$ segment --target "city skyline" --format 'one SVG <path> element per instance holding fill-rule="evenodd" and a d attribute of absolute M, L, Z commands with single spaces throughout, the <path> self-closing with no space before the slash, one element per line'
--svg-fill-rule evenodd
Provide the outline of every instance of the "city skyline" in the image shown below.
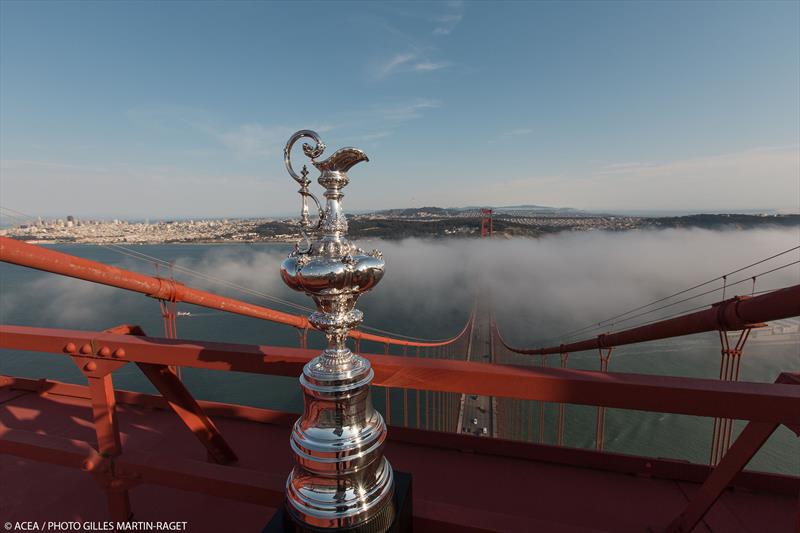
<path fill-rule="evenodd" d="M 400 207 L 534 204 L 610 212 L 659 210 L 673 212 L 769 210 L 800 212 L 800 8 L 797 3 L 563 4 L 537 3 L 316 4 L 240 3 L 111 4 L 3 2 L 0 56 L 0 205 L 36 216 L 67 216 L 107 218 L 272 217 L 295 213 L 294 184 L 283 171 L 281 149 L 294 129 L 316 128 L 331 150 L 350 144 L 365 149 L 371 160 L 350 173 L 360 185 L 344 192 L 350 212 Z"/>

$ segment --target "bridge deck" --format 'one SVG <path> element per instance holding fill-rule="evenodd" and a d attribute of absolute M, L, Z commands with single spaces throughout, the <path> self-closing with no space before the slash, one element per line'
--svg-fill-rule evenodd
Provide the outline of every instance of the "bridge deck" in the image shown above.
<path fill-rule="evenodd" d="M 468 394 L 464 396 L 459 417 L 461 424 L 457 429 L 459 433 L 490 437 L 496 435 L 496 422 L 493 409 L 494 401 L 492 397 L 479 395 Z M 476 314 L 476 319 L 472 331 L 467 353 L 467 360 L 475 362 L 491 362 L 491 346 L 489 317 L 486 306 L 479 304 Z"/>
<path fill-rule="evenodd" d="M 414 444 L 396 429 L 385 452 L 395 468 L 413 474 L 414 510 L 419 530 L 447 530 L 441 520 L 453 531 L 475 530 L 573 532 L 608 531 L 660 531 L 679 512 L 699 485 L 476 452 L 468 453 L 436 445 L 454 437 L 464 442 L 489 440 L 466 436 L 434 435 L 429 445 Z M 104 492 L 92 477 L 77 469 L 49 465 L 0 454 L 0 517 L 1 521 L 52 520 L 109 520 Z M 139 485 L 130 491 L 135 520 L 186 520 L 190 532 L 259 531 L 273 513 L 271 508 L 151 485 Z M 95 437 L 88 400 L 59 394 L 27 392 L 0 386 L 0 427 L 95 443 Z M 792 530 L 797 512 L 797 495 L 735 490 L 727 491 L 696 531 L 758 532 L 783 532 Z M 124 450 L 178 456 L 204 462 L 207 453 L 171 411 L 136 405 L 119 405 L 118 410 Z M 237 467 L 284 475 L 291 467 L 287 425 L 267 424 L 244 419 L 215 416 L 215 421 L 240 458 Z"/>

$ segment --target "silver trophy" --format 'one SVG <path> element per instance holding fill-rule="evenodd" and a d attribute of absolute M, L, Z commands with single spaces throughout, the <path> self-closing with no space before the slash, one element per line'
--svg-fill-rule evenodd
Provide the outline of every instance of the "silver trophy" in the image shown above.
<path fill-rule="evenodd" d="M 376 250 L 366 253 L 347 240 L 347 221 L 341 207 L 342 190 L 348 183 L 347 171 L 357 163 L 369 160 L 364 152 L 355 148 L 342 148 L 323 161 L 316 161 L 326 149 L 317 133 L 303 129 L 292 136 L 285 147 L 284 160 L 288 172 L 301 186 L 302 205 L 300 222 L 303 238 L 281 266 L 281 275 L 287 286 L 312 296 L 318 310 L 308 317 L 312 325 L 326 334 L 328 347 L 305 366 L 299 380 L 305 397 L 303 414 L 294 425 L 290 441 L 296 463 L 287 481 L 287 511 L 298 530 L 341 529 L 352 531 L 385 531 L 395 518 L 393 471 L 382 453 L 387 431 L 382 415 L 373 408 L 369 387 L 374 375 L 368 360 L 352 352 L 346 345 L 348 331 L 362 323 L 363 314 L 354 307 L 360 295 L 374 287 L 384 275 L 385 264 L 381 253 Z M 309 181 L 307 166 L 297 175 L 291 164 L 291 149 L 300 138 L 311 138 L 315 145 L 303 144 L 303 152 L 321 173 L 317 181 L 324 187 L 325 208 L 308 189 Z M 319 213 L 318 221 L 311 221 L 308 212 L 308 198 L 315 203 Z"/>

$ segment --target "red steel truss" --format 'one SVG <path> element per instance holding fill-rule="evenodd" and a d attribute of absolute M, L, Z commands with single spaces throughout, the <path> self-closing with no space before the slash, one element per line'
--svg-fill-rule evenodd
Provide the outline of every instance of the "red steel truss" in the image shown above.
<path fill-rule="evenodd" d="M 295 376 L 314 354 L 312 350 L 149 338 L 136 326 L 120 326 L 104 333 L 9 326 L 0 326 L 0 348 L 64 354 L 80 367 L 91 384 L 82 394 L 91 398 L 97 436 L 97 450 L 88 442 L 70 441 L 0 426 L 0 452 L 58 465 L 78 467 L 95 476 L 106 489 L 111 516 L 123 521 L 131 515 L 128 491 L 138 484 L 150 483 L 274 506 L 279 505 L 284 472 L 273 474 L 255 473 L 241 467 L 184 462 L 177 458 L 161 458 L 118 448 L 119 434 L 114 420 L 117 391 L 111 386 L 110 373 L 130 363 L 138 365 L 157 387 L 167 402 L 219 462 L 224 463 L 236 458 L 204 411 L 208 406 L 220 408 L 220 404 L 196 402 L 168 367 L 177 366 Z M 367 355 L 376 371 L 375 385 L 403 388 L 422 388 L 444 392 L 460 392 L 704 416 L 733 417 L 751 421 L 716 468 L 712 470 L 700 490 L 671 525 L 670 531 L 690 531 L 780 423 L 800 433 L 800 375 L 782 374 L 775 384 L 738 382 L 486 364 L 448 360 L 406 358 L 397 356 Z M 447 447 L 449 440 L 468 448 L 482 447 L 501 453 L 520 453 L 528 444 L 398 428 L 391 431 L 425 446 Z M 268 413 L 257 417 L 282 422 L 288 417 Z M 77 386 L 37 382 L 38 386 L 67 389 Z M 92 379 L 107 378 L 102 388 L 91 387 Z M 581 454 L 557 448 L 573 461 Z M 128 400 L 146 395 L 119 393 Z M 230 405 L 242 411 L 259 411 Z M 5 378 L 11 384 L 21 380 Z"/>
<path fill-rule="evenodd" d="M 704 416 L 716 416 L 755 421 L 800 424 L 800 388 L 792 385 L 724 381 L 673 377 L 478 363 L 456 360 L 416 358 L 370 354 L 362 354 L 371 361 L 375 374 L 374 385 L 387 387 L 465 393 L 530 400 L 590 405 Z M 317 352 L 313 350 L 283 347 L 177 340 L 74 330 L 64 330 L 0 325 L 0 348 L 60 354 L 74 358 L 86 358 L 96 362 L 109 362 L 166 365 L 295 377 Z"/>

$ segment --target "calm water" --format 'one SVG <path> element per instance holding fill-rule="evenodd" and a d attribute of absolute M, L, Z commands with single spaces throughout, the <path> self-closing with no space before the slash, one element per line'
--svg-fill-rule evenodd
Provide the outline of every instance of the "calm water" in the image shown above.
<path fill-rule="evenodd" d="M 430 267 L 446 263 L 448 252 L 464 265 L 460 255 L 473 253 L 432 243 L 408 244 L 379 243 L 386 254 L 389 271 L 378 289 L 360 300 L 368 325 L 425 338 L 445 338 L 458 332 L 467 318 L 478 276 L 492 271 L 492 267 L 477 263 L 439 278 L 420 272 L 420 259 Z M 158 302 L 140 295 L 0 263 L 0 321 L 5 324 L 99 330 L 121 323 L 137 323 L 153 336 L 163 335 Z M 178 245 L 138 246 L 131 250 L 166 259 L 305 306 L 310 301 L 282 286 L 276 269 L 290 247 L 286 245 Z M 703 463 L 707 461 L 712 425 L 711 419 L 667 414 L 612 410 L 607 413 L 606 450 L 675 458 Z M 616 349 L 612 359 L 611 371 L 716 378 L 719 366 L 719 343 L 715 333 Z M 298 412 L 302 402 L 295 379 L 183 369 L 183 379 L 198 398 Z M 178 317 L 178 337 L 190 339 L 297 346 L 297 334 L 292 328 L 180 304 L 178 310 L 192 312 L 192 317 Z M 555 325 L 553 316 L 561 316 L 565 310 L 551 303 L 552 315 L 541 315 L 548 303 L 529 298 L 497 308 L 498 322 L 512 342 L 527 345 L 541 344 L 551 333 L 585 325 L 576 317 Z M 755 339 L 748 343 L 742 362 L 742 380 L 772 382 L 780 371 L 800 371 L 800 344 L 796 336 L 779 339 Z M 34 378 L 43 377 L 77 383 L 85 380 L 66 356 L 2 350 L 0 354 L 0 373 Z M 753 460 L 750 468 L 800 475 L 800 445 L 796 436 L 782 426 Z M 569 406 L 565 438 L 569 446 L 588 447 L 593 446 L 595 411 L 591 406 Z M 127 257 L 105 247 L 60 245 L 58 250 L 149 274 L 156 274 L 154 264 Z M 117 388 L 156 393 L 134 365 L 128 365 L 113 375 Z M 261 298 L 181 274 L 175 276 L 186 283 L 256 303 L 292 311 Z M 570 355 L 570 367 L 597 369 L 597 355 L 587 353 Z M 547 441 L 554 439 L 556 406 L 547 406 Z M 537 294 L 547 293 L 533 278 L 525 285 Z M 383 406 L 383 391 L 375 390 L 376 406 Z M 310 345 L 321 346 L 321 339 L 312 335 Z M 364 344 L 363 351 L 383 350 Z M 525 241 L 515 241 L 515 246 L 526 246 Z M 503 273 L 488 277 L 505 279 Z M 393 412 L 394 421 L 401 415 Z"/>

